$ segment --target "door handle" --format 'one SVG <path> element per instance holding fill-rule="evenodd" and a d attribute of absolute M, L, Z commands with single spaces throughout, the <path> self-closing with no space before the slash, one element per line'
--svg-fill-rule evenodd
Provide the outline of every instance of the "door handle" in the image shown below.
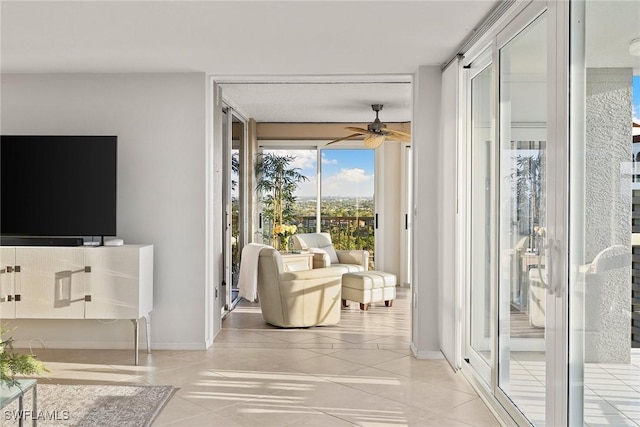
<path fill-rule="evenodd" d="M 560 292 L 562 288 L 562 284 L 555 270 L 556 265 L 555 265 L 559 258 L 560 254 L 560 241 L 550 239 L 545 247 L 547 254 L 546 268 L 547 276 L 547 283 L 545 283 L 543 279 L 542 282 L 547 290 L 549 295 L 554 295 Z M 542 278 L 542 274 L 540 274 L 541 280 Z"/>
<path fill-rule="evenodd" d="M 553 257 L 554 244 L 552 239 L 549 239 L 546 245 L 544 246 L 547 260 L 546 261 L 547 282 L 549 283 L 544 283 L 548 293 L 552 296 L 555 292 L 554 283 L 553 279 L 554 279 L 553 271 L 554 272 L 553 266 L 554 255 Z M 542 274 L 540 274 L 540 275 L 542 280 Z"/>

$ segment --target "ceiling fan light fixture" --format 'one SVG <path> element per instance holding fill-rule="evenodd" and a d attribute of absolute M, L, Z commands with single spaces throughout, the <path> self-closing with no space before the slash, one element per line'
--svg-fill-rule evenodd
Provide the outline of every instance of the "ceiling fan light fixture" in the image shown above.
<path fill-rule="evenodd" d="M 629 54 L 635 56 L 640 56 L 640 37 L 632 40 L 629 45 Z"/>

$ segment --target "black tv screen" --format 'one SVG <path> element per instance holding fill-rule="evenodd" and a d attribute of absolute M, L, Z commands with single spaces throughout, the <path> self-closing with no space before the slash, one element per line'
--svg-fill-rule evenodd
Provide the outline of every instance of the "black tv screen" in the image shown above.
<path fill-rule="evenodd" d="M 116 228 L 117 136 L 6 136 L 0 136 L 0 234 L 4 236 L 116 236 Z"/>

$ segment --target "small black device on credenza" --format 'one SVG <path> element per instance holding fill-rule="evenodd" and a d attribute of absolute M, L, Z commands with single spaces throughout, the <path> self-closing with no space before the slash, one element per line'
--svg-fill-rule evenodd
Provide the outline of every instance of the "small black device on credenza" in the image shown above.
<path fill-rule="evenodd" d="M 0 246 L 75 246 L 83 244 L 82 236 L 116 236 L 117 143 L 117 136 L 89 136 L 1 135 L 0 140 Z"/>

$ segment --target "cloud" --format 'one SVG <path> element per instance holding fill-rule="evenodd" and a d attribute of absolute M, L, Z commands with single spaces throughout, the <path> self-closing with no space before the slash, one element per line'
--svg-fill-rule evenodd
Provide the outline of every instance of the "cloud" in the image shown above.
<path fill-rule="evenodd" d="M 367 175 L 364 169 L 358 168 L 352 168 L 350 169 L 342 169 L 337 174 L 324 178 L 322 185 L 322 190 L 323 196 L 348 197 L 372 197 L 374 193 L 374 178 L 373 174 Z"/>
<path fill-rule="evenodd" d="M 336 165 L 338 164 L 338 160 L 336 159 L 327 159 L 325 153 L 322 153 L 322 164 L 329 164 Z"/>
<path fill-rule="evenodd" d="M 335 178 L 339 180 L 348 182 L 357 183 L 365 182 L 373 179 L 373 175 L 366 175 L 364 169 L 358 168 L 353 168 L 349 169 L 342 169 L 339 173 L 335 175 Z"/>
<path fill-rule="evenodd" d="M 299 184 L 297 189 L 294 194 L 298 197 L 315 197 L 317 192 L 316 189 L 316 184 L 317 180 L 315 175 L 311 176 L 308 176 L 309 181 L 306 181 Z"/>
<path fill-rule="evenodd" d="M 293 167 L 303 169 L 312 169 L 314 174 L 316 169 L 317 155 L 315 150 L 265 150 L 265 152 L 272 152 L 278 155 L 289 155 L 295 157 L 295 159 L 290 165 Z"/>
<path fill-rule="evenodd" d="M 374 193 L 374 174 L 367 175 L 364 169 L 360 168 L 343 168 L 334 175 L 328 175 L 325 171 L 322 183 L 322 196 L 337 197 L 372 197 Z M 305 197 L 316 196 L 316 171 L 317 155 L 315 150 L 267 150 L 279 155 L 290 155 L 296 157 L 291 166 L 303 169 L 303 174 L 310 180 L 300 184 L 295 194 L 299 197 Z M 337 159 L 329 159 L 325 158 L 323 153 L 322 159 L 322 163 L 335 165 L 339 163 Z"/>

